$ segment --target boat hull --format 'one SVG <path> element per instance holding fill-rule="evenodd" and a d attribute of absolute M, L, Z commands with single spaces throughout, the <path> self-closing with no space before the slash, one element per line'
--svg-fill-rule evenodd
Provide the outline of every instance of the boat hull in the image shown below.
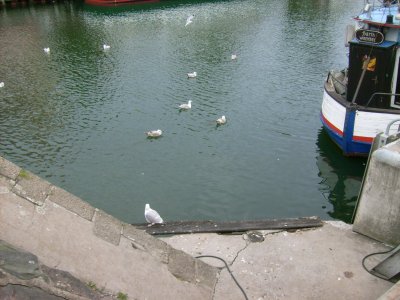
<path fill-rule="evenodd" d="M 320 118 L 323 126 L 334 143 L 342 150 L 344 155 L 349 156 L 368 156 L 374 138 L 379 132 L 384 132 L 388 123 L 400 117 L 400 114 L 384 112 L 383 110 L 379 111 L 374 111 L 362 110 L 360 106 L 355 106 L 348 102 L 338 100 L 333 97 L 324 88 L 324 94 Z M 392 133 L 396 133 L 394 127 Z"/>

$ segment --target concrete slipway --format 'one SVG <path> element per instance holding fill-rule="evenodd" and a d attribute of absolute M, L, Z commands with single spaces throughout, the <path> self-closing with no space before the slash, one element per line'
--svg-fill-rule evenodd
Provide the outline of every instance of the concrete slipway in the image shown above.
<path fill-rule="evenodd" d="M 245 291 L 249 299 L 377 299 L 394 285 L 371 275 L 362 268 L 361 259 L 371 253 L 391 248 L 352 231 L 351 226 L 340 222 L 325 222 L 323 227 L 292 232 L 282 231 L 266 231 L 237 235 L 197 234 L 155 238 L 96 209 L 80 199 L 0 157 L 0 239 L 22 252 L 28 252 L 38 259 L 26 259 L 26 265 L 37 265 L 34 276 L 19 276 L 12 265 L 16 259 L 10 259 L 0 251 L 0 296 L 19 286 L 36 287 L 50 295 L 68 299 L 117 299 L 127 295 L 129 299 L 244 299 L 243 295 L 219 260 L 211 258 L 195 259 L 200 255 L 215 255 L 226 260 L 236 278 Z M 88 287 L 100 291 L 100 295 L 92 295 L 79 289 L 75 289 L 61 277 L 47 276 L 45 270 L 54 270 L 68 274 Z M 374 256 L 367 260 L 367 266 L 371 267 L 381 260 L 383 256 Z"/>

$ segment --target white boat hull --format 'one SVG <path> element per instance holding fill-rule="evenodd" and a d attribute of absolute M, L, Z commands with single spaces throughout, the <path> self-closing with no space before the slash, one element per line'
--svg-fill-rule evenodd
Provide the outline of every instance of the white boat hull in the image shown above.
<path fill-rule="evenodd" d="M 323 100 L 321 112 L 321 120 L 325 129 L 336 144 L 341 148 L 345 155 L 353 156 L 354 155 L 368 155 L 374 138 L 379 133 L 385 131 L 388 124 L 392 121 L 400 118 L 400 114 L 395 114 L 384 112 L 380 112 L 364 111 L 359 108 L 355 110 L 350 104 L 346 106 L 333 98 L 324 90 Z M 398 129 L 395 125 L 389 132 L 391 134 L 397 133 Z"/>

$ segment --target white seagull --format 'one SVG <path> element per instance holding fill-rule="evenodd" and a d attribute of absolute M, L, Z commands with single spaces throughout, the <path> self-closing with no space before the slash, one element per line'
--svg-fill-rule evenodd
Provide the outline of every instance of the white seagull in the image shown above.
<path fill-rule="evenodd" d="M 216 121 L 218 126 L 219 125 L 222 125 L 226 123 L 226 118 L 224 115 L 220 118 L 219 117 Z"/>
<path fill-rule="evenodd" d="M 110 45 L 104 44 L 103 45 L 103 49 L 105 50 L 109 50 L 110 49 Z"/>
<path fill-rule="evenodd" d="M 0 88 L 4 87 L 4 82 L 0 82 Z"/>
<path fill-rule="evenodd" d="M 144 215 L 147 222 L 150 223 L 148 226 L 151 226 L 155 224 L 162 224 L 164 223 L 163 220 L 157 211 L 151 209 L 149 204 L 146 204 L 145 206 L 145 210 Z"/>
<path fill-rule="evenodd" d="M 156 138 L 161 136 L 162 134 L 162 130 L 160 129 L 156 129 L 158 130 L 154 130 L 146 132 L 144 133 L 148 136 L 146 137 L 152 138 Z"/>
<path fill-rule="evenodd" d="M 48 47 L 43 49 L 45 53 L 50 53 L 50 48 Z"/>
<path fill-rule="evenodd" d="M 232 60 L 236 60 L 237 59 L 237 55 L 236 54 L 232 54 L 231 57 Z"/>
<path fill-rule="evenodd" d="M 191 72 L 193 73 L 189 73 L 187 74 L 188 78 L 195 78 L 197 76 L 197 72 Z"/>
<path fill-rule="evenodd" d="M 193 21 L 194 15 L 190 15 L 187 19 L 186 22 L 185 27 L 192 23 Z"/>
<path fill-rule="evenodd" d="M 191 109 L 191 106 L 192 100 L 189 100 L 188 103 L 186 103 L 179 105 L 179 109 L 182 110 L 186 110 Z"/>

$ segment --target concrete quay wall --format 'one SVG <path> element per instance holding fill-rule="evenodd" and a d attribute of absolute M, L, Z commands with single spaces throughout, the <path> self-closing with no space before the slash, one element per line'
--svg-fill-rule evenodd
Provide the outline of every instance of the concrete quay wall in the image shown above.
<path fill-rule="evenodd" d="M 392 245 L 396 245 L 400 244 L 400 139 L 383 147 L 375 151 L 371 155 L 358 202 L 358 205 L 354 221 L 353 230 L 377 240 Z"/>
<path fill-rule="evenodd" d="M 65 271 L 85 282 L 89 282 L 98 288 L 108 290 L 115 294 L 119 292 L 128 295 L 129 299 L 187 299 L 189 294 L 191 299 L 212 299 L 219 270 L 179 250 L 173 248 L 164 242 L 136 229 L 132 226 L 122 222 L 102 211 L 91 206 L 77 197 L 0 157 L 0 239 L 14 246 L 35 254 L 42 263 L 49 267 Z"/>
<path fill-rule="evenodd" d="M 398 294 L 398 286 L 393 287 L 393 283 L 375 277 L 363 269 L 361 262 L 366 255 L 391 249 L 388 246 L 352 231 L 352 226 L 341 222 L 324 222 L 323 227 L 304 230 L 285 230 L 257 231 L 234 235 L 202 234 L 178 235 L 157 239 L 95 208 L 78 198 L 0 157 L 0 300 L 5 293 L 12 295 L 21 291 L 14 290 L 15 286 L 34 287 L 36 293 L 38 288 L 49 292 L 57 297 L 41 298 L 46 300 L 71 299 L 102 299 L 106 300 L 125 299 L 117 296 L 119 292 L 130 299 L 222 299 L 245 299 L 243 295 L 222 263 L 214 257 L 195 259 L 196 256 L 216 256 L 224 259 L 250 299 L 324 299 L 328 300 L 345 299 L 375 300 L 392 288 L 389 296 L 382 296 L 379 300 L 389 300 L 392 294 Z M 36 277 L 28 281 L 13 277 L 5 272 L 26 276 L 24 267 L 18 274 L 13 265 L 8 262 L 4 252 L 10 253 L 8 244 L 18 249 L 19 264 L 31 270 Z M 383 257 L 375 255 L 366 261 L 369 269 L 378 263 Z M 97 296 L 87 289 L 83 283 L 101 293 Z"/>

